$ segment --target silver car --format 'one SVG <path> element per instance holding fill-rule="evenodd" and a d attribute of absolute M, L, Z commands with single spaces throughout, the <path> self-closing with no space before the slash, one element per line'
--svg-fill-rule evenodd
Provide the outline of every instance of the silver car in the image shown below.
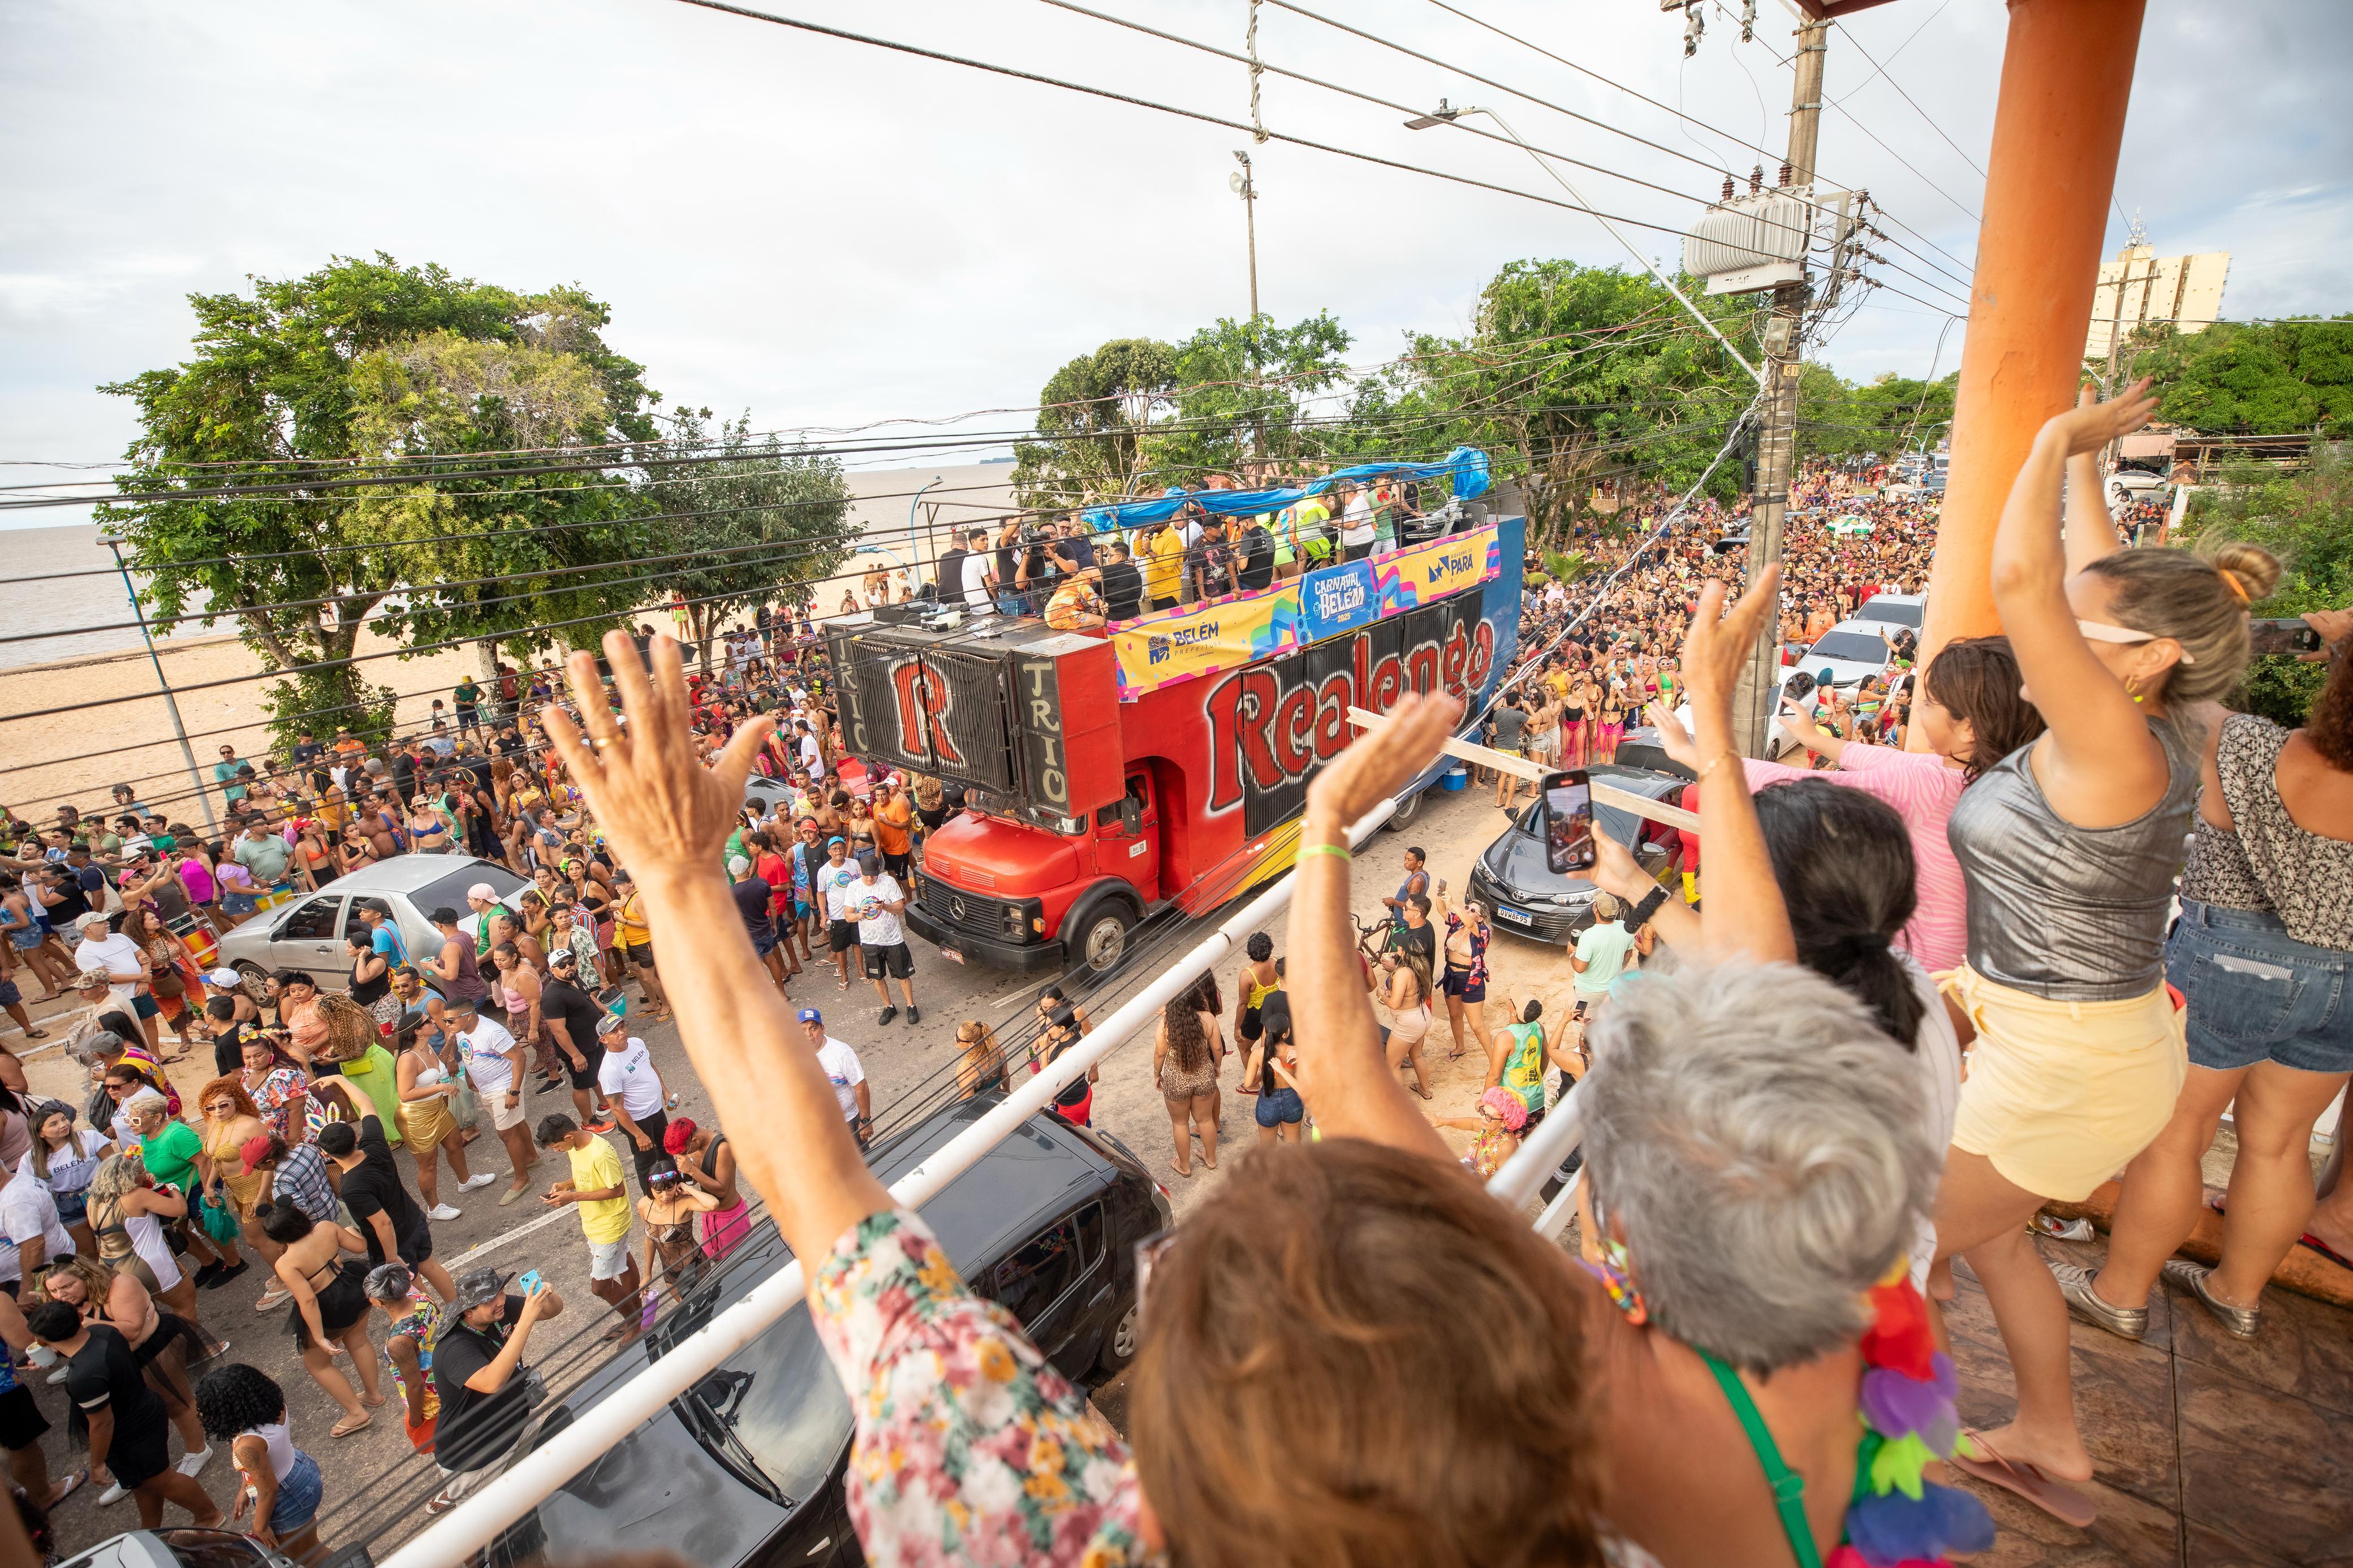
<path fill-rule="evenodd" d="M 441 855 L 402 855 L 362 868 L 279 907 L 255 914 L 218 940 L 219 959 L 250 981 L 283 968 L 309 972 L 324 989 L 344 989 L 348 982 L 345 935 L 367 929 L 360 910 L 372 906 L 385 913 L 410 955 L 438 951 L 438 934 L 427 918 L 438 907 L 459 910 L 461 929 L 471 934 L 478 920 L 467 904 L 466 890 L 479 882 L 493 888 L 501 902 L 510 903 L 531 882 L 505 867 L 479 858 Z"/>

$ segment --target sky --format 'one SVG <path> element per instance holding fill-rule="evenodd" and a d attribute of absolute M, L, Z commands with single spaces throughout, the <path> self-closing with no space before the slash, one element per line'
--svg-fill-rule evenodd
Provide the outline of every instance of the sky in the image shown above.
<path fill-rule="evenodd" d="M 375 250 L 522 289 L 575 281 L 612 306 L 608 342 L 639 361 L 668 400 L 751 415 L 756 428 L 834 428 L 1029 405 L 1055 367 L 1113 336 L 1172 339 L 1249 308 L 1242 210 L 1228 184 L 1236 147 L 1254 157 L 1261 308 L 1284 322 L 1327 309 L 1356 336 L 1355 363 L 1394 357 L 1411 331 L 1463 331 L 1481 287 L 1504 261 L 1535 256 L 1632 264 L 1590 216 L 1102 100 L 665 0 L 415 0 L 396 8 L 315 0 L 0 1 L 0 459 L 111 460 L 133 434 L 131 405 L 95 388 L 186 354 L 190 291 L 224 291 Z M 1405 105 L 1492 105 L 1531 143 L 1673 189 L 1672 196 L 1582 168 L 1562 171 L 1594 206 L 1679 230 L 1721 184 L 1785 144 L 1793 19 L 1782 0 L 1760 0 L 1755 43 L 1715 0 L 1697 58 L 1683 58 L 1683 17 L 1645 0 L 1470 0 L 1508 39 L 1425 0 L 1314 0 L 1310 8 L 1431 58 L 1416 59 L 1267 2 L 1258 13 L 1261 59 Z M 2352 310 L 2353 8 L 2336 0 L 2150 0 L 2105 247 L 2113 254 L 2137 210 L 2160 254 L 2232 250 L 2225 315 Z M 1851 378 L 1957 366 L 1963 302 L 2007 22 L 1994 0 L 1898 0 L 1831 29 L 1819 168 L 1825 182 L 1866 189 L 1900 223 L 1878 292 L 1818 354 Z M 1247 69 L 1041 0 L 772 0 L 789 15 L 1248 121 Z M 1278 131 L 1525 191 L 1559 194 L 1525 153 L 1449 128 L 1409 132 L 1394 111 L 1269 73 L 1261 81 L 1262 123 Z M 1240 51 L 1247 0 L 1096 0 L 1108 14 Z M 1674 234 L 1630 229 L 1647 253 L 1672 263 Z M 1726 134 L 1694 127 L 1611 86 L 1633 88 Z M 79 514 L 50 510 L 0 520 L 55 526 Z M 0 483 L 57 477 L 17 466 Z"/>

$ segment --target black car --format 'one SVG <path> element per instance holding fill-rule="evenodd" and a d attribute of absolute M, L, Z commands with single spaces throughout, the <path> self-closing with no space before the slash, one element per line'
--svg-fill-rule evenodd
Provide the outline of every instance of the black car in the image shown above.
<path fill-rule="evenodd" d="M 805 1305 L 798 1305 L 658 1416 L 614 1445 L 501 1540 L 491 1559 L 508 1567 L 638 1551 L 670 1551 L 704 1568 L 855 1564 L 864 1561 L 848 1514 L 844 1479 L 853 1426 L 848 1400 L 822 1349 Z M 1144 1165 L 1111 1135 L 1041 1115 L 1033 1117 L 920 1210 L 969 1283 L 1012 1311 L 1050 1362 L 1074 1381 L 1119 1370 L 1138 1348 L 1134 1246 L 1171 1224 L 1170 1204 Z M 669 1351 L 791 1259 L 772 1222 L 763 1222 L 715 1278 L 659 1321 L 641 1342 L 539 1415 L 522 1450 L 554 1434 L 637 1372 Z M 1001 1100 L 993 1094 L 955 1103 L 875 1151 L 871 1164 L 885 1184 L 896 1181 Z"/>
<path fill-rule="evenodd" d="M 1596 886 L 1580 874 L 1553 874 L 1546 863 L 1540 802 L 1529 805 L 1472 865 L 1467 893 L 1486 906 L 1493 928 L 1551 943 L 1562 943 L 1592 923 L 1590 905 Z M 1599 831 L 1632 848 L 1642 869 L 1654 874 L 1668 858 L 1664 849 L 1640 841 L 1646 821 L 1597 798 L 1594 806 Z M 1589 768 L 1592 782 L 1672 805 L 1687 780 L 1616 764 Z"/>

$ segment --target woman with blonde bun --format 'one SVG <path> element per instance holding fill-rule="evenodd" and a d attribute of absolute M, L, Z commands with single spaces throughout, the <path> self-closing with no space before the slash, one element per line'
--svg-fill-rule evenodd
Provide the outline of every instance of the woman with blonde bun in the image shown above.
<path fill-rule="evenodd" d="M 2170 549 L 2122 548 L 2100 498 L 2091 454 L 2147 421 L 2154 405 L 2146 380 L 2107 404 L 2087 400 L 2042 426 L 2000 519 L 1992 556 L 1992 596 L 2046 733 L 1991 766 L 1953 808 L 1948 835 L 1967 886 L 1967 960 L 1946 986 L 1977 1035 L 1936 1210 L 1938 1268 L 1961 1254 L 1983 1285 L 2013 1365 L 2019 1399 L 2013 1421 L 1983 1435 L 1963 1468 L 2079 1527 L 2091 1521 L 2091 1503 L 2063 1484 L 2093 1474 L 2073 1418 L 2066 1300 L 2025 1226 L 2047 1200 L 2081 1201 L 2137 1157 L 2168 1123 L 2187 1070 L 2182 1021 L 2165 989 L 2165 931 L 2199 791 L 2204 739 L 2200 708 L 2233 688 L 2249 657 L 2248 606 L 2277 581 L 2277 561 L 2253 545 L 2228 545 L 2208 556 Z M 2069 495 L 2063 542 L 2062 479 Z"/>

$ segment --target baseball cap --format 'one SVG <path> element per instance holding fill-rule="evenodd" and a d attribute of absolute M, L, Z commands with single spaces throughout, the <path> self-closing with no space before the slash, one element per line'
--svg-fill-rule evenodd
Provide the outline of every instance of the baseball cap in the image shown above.
<path fill-rule="evenodd" d="M 487 901 L 496 901 L 498 896 L 494 889 L 487 882 L 477 882 L 467 889 L 466 896 L 470 900 L 479 899 Z"/>
<path fill-rule="evenodd" d="M 450 1305 L 453 1310 L 462 1312 L 499 1299 L 504 1292 L 507 1283 L 515 1277 L 511 1271 L 503 1273 L 492 1268 L 484 1268 L 459 1277 L 456 1282 L 456 1297 Z"/>
<path fill-rule="evenodd" d="M 878 856 L 871 851 L 861 851 L 856 859 L 861 872 L 868 876 L 880 875 L 880 860 Z"/>
<path fill-rule="evenodd" d="M 627 1020 L 625 1016 L 617 1013 L 607 1012 L 601 1016 L 596 1026 L 596 1031 L 600 1036 L 620 1030 L 626 1026 Z"/>
<path fill-rule="evenodd" d="M 223 968 L 206 973 L 204 978 L 207 984 L 221 989 L 240 988 L 243 979 L 236 970 L 229 968 Z"/>
<path fill-rule="evenodd" d="M 821 1013 L 813 1007 L 800 1009 L 797 1020 L 805 1024 L 823 1023 Z"/>
<path fill-rule="evenodd" d="M 844 839 L 838 836 L 828 837 L 827 843 L 828 847 L 832 846 L 844 844 Z"/>
<path fill-rule="evenodd" d="M 569 946 L 558 948 L 547 955 L 547 960 L 551 967 L 572 967 L 576 962 L 576 955 Z"/>
<path fill-rule="evenodd" d="M 109 924 L 109 918 L 106 914 L 97 911 L 90 911 L 85 913 L 76 923 L 84 929 L 93 925 L 103 926 Z"/>
<path fill-rule="evenodd" d="M 249 1169 L 269 1154 L 272 1139 L 266 1135 L 257 1135 L 240 1146 L 239 1152 L 243 1163 Z"/>

